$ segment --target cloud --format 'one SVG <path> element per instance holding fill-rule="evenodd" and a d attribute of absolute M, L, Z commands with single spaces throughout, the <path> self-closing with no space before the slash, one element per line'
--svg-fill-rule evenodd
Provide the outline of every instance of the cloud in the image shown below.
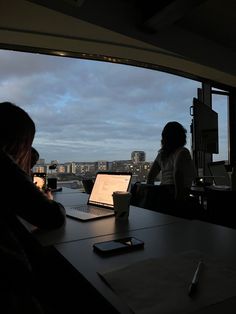
<path fill-rule="evenodd" d="M 129 159 L 133 150 L 144 150 L 148 160 L 153 160 L 160 144 L 161 130 L 168 121 L 176 120 L 183 124 L 191 138 L 189 132 L 191 120 L 189 109 L 201 83 L 166 73 L 131 66 L 71 58 L 66 58 L 27 53 L 0 50 L 0 87 L 1 101 L 11 101 L 25 109 L 35 121 L 37 129 L 34 145 L 40 151 L 40 156 L 48 161 L 56 159 L 62 162 L 71 161 L 85 161 Z"/>

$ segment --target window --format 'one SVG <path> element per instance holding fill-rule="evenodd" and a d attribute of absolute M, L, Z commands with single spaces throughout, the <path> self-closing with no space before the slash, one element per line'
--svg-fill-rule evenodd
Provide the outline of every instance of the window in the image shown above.
<path fill-rule="evenodd" d="M 40 167 L 44 161 L 47 166 L 47 172 L 61 177 L 65 174 L 82 175 L 94 173 L 95 169 L 114 167 L 121 167 L 121 161 L 130 162 L 132 151 L 144 151 L 146 159 L 142 162 L 153 162 L 160 145 L 161 132 L 166 122 L 175 120 L 183 124 L 187 130 L 188 142 L 187 147 L 191 148 L 191 137 L 190 130 L 191 118 L 189 110 L 200 83 L 192 80 L 150 69 L 99 61 L 50 56 L 46 55 L 0 50 L 1 79 L 0 86 L 1 97 L 2 101 L 11 101 L 24 108 L 31 116 L 36 123 L 37 131 L 33 144 L 40 153 Z M 135 166 L 137 177 L 141 172 L 149 170 L 147 163 L 140 167 Z M 51 163 L 57 164 L 57 168 L 50 171 L 48 167 Z"/>
<path fill-rule="evenodd" d="M 224 95 L 220 95 L 214 94 L 212 96 L 212 109 L 214 109 L 218 114 L 218 124 L 219 144 L 219 154 L 213 154 L 213 161 L 217 161 L 224 160 L 228 161 L 228 126 L 227 128 L 228 123 L 227 119 L 228 115 L 227 106 L 228 101 L 228 97 Z"/>

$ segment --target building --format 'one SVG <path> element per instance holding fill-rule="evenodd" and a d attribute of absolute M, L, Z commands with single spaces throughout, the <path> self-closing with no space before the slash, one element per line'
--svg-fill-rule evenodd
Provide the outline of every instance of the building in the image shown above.
<path fill-rule="evenodd" d="M 144 151 L 133 151 L 131 154 L 131 159 L 133 163 L 145 162 L 145 159 L 146 155 Z"/>

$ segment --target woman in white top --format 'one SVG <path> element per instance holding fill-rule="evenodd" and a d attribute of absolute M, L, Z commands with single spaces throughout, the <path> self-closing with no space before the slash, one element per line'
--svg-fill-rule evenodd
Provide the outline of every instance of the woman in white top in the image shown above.
<path fill-rule="evenodd" d="M 162 131 L 161 148 L 158 152 L 157 156 L 151 168 L 147 178 L 147 184 L 153 184 L 158 174 L 160 175 L 161 185 L 169 186 L 169 190 L 172 197 L 177 201 L 181 201 L 187 199 L 189 195 L 189 191 L 191 186 L 194 179 L 195 173 L 194 167 L 191 155 L 189 150 L 185 147 L 186 143 L 186 135 L 187 131 L 181 124 L 175 121 L 167 123 Z"/>

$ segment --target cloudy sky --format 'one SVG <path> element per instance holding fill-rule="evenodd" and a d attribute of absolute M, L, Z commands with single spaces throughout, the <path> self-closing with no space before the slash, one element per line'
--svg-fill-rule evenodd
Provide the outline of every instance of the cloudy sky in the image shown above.
<path fill-rule="evenodd" d="M 101 62 L 8 51 L 0 50 L 0 89 L 1 101 L 11 101 L 23 108 L 29 113 L 35 122 L 37 130 L 34 145 L 40 153 L 41 158 L 45 158 L 47 163 L 56 159 L 60 162 L 75 161 L 86 161 L 130 159 L 131 152 L 135 150 L 146 151 L 146 161 L 153 161 L 160 144 L 161 130 L 167 122 L 175 120 L 183 124 L 187 130 L 188 142 L 188 148 L 191 139 L 190 130 L 191 117 L 189 111 L 193 99 L 197 94 L 197 88 L 202 85 L 198 82 L 161 72 L 123 65 Z"/>

